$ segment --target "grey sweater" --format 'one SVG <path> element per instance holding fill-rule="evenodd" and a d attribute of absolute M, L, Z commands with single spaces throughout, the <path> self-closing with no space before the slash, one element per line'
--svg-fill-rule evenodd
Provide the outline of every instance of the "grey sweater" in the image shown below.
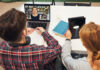
<path fill-rule="evenodd" d="M 71 53 L 71 41 L 67 40 L 66 40 L 64 45 L 62 47 L 62 51 L 61 58 L 62 56 L 62 61 L 65 67 L 69 70 L 92 70 L 92 69 L 86 58 L 87 57 L 76 59 L 72 58 Z"/>

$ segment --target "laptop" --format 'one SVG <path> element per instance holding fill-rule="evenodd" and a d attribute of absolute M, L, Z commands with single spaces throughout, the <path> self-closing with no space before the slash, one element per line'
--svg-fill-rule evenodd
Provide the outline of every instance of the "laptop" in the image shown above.
<path fill-rule="evenodd" d="M 27 20 L 27 27 L 31 27 L 34 28 L 38 27 L 42 27 L 47 30 L 48 30 L 49 25 L 50 21 L 50 5 L 44 4 L 24 4 L 25 12 Z M 36 16 L 33 16 L 34 11 L 37 11 L 37 19 Z"/>
<path fill-rule="evenodd" d="M 68 18 L 69 26 L 70 31 L 71 30 L 72 35 L 72 39 L 76 39 L 79 38 L 79 31 L 81 27 L 85 24 L 85 17 L 83 16 L 79 16 L 81 17 L 76 17 Z"/>

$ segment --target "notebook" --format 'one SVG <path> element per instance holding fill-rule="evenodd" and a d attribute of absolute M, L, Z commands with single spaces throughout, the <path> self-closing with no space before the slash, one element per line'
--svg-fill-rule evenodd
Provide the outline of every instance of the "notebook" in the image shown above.
<path fill-rule="evenodd" d="M 47 46 L 47 45 L 42 36 L 35 31 L 34 32 L 29 35 L 28 35 L 31 39 L 30 46 L 32 44 L 43 45 Z"/>
<path fill-rule="evenodd" d="M 59 35 L 64 36 L 64 35 L 69 28 L 69 24 L 66 22 L 62 20 L 61 20 L 53 30 L 53 31 Z"/>

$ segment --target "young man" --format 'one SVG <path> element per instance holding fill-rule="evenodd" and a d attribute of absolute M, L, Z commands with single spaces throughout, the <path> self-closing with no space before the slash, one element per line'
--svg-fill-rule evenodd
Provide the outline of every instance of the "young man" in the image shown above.
<path fill-rule="evenodd" d="M 28 42 L 27 44 L 26 35 L 27 35 L 26 24 L 26 15 L 23 13 L 15 9 L 11 9 L 11 10 L 7 12 L 1 16 L 0 17 L 0 37 L 6 41 L 4 41 L 0 42 L 0 62 L 1 66 L 3 66 L 5 70 L 55 70 L 54 67 L 53 61 L 61 52 L 61 47 L 55 39 L 47 32 L 41 27 L 36 28 L 38 32 L 42 35 L 45 41 L 47 42 L 48 46 L 49 47 L 46 47 L 42 45 L 40 46 L 35 44 L 31 45 L 30 46 Z"/>

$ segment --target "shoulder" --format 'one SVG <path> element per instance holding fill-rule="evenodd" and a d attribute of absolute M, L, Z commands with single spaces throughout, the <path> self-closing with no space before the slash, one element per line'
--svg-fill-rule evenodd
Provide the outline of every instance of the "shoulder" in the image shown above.
<path fill-rule="evenodd" d="M 36 15 L 39 16 L 40 16 L 40 14 Z"/>
<path fill-rule="evenodd" d="M 3 47 L 1 48 L 5 47 L 9 47 L 9 45 L 7 41 L 0 41 L 0 47 Z"/>
<path fill-rule="evenodd" d="M 32 17 L 32 14 L 31 15 Z"/>

